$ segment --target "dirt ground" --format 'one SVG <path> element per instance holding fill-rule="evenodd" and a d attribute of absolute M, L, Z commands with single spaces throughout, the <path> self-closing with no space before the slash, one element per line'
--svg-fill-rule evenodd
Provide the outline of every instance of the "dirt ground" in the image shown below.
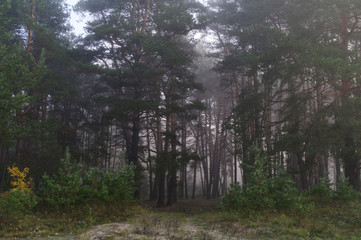
<path fill-rule="evenodd" d="M 242 239 L 242 237 L 234 231 L 229 231 L 221 226 L 208 222 L 206 216 L 201 216 L 216 210 L 218 201 L 212 201 L 208 200 L 200 201 L 183 200 L 171 206 L 160 208 L 156 208 L 154 202 L 145 202 L 144 204 L 146 211 L 136 216 L 132 217 L 129 221 L 122 223 L 114 223 L 97 226 L 79 236 L 83 239 L 89 239 L 93 240 L 100 239 L 147 239 L 167 240 L 180 239 L 184 240 L 189 239 L 199 239 L 220 240 L 227 239 L 231 240 L 236 239 Z"/>

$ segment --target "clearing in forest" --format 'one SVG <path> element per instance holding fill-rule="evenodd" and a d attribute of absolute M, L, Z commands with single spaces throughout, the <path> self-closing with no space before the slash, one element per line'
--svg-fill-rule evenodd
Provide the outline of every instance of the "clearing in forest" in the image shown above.
<path fill-rule="evenodd" d="M 319 198 L 315 203 L 315 207 L 305 212 L 292 209 L 285 211 L 264 211 L 245 216 L 242 212 L 224 210 L 219 208 L 219 201 L 213 200 L 180 200 L 171 206 L 157 209 L 154 202 L 144 202 L 140 204 L 126 207 L 104 206 L 89 206 L 66 213 L 37 213 L 26 215 L 16 224 L 0 224 L 0 239 L 24 239 L 43 240 L 47 239 L 66 240 L 76 239 L 105 240 L 130 240 L 134 239 L 151 240 L 182 240 L 267 239 L 361 239 L 361 204 L 359 200 L 353 201 L 323 201 Z"/>

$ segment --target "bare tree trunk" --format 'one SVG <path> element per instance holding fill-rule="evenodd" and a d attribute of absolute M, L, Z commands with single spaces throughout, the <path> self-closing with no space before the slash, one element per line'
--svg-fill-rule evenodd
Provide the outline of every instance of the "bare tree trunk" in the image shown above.
<path fill-rule="evenodd" d="M 184 187 L 185 199 L 188 199 L 188 188 L 187 173 L 187 166 L 184 166 Z"/>
<path fill-rule="evenodd" d="M 335 178 L 336 184 L 340 179 L 341 175 L 341 171 L 340 160 L 337 158 L 335 158 L 335 174 L 336 174 Z"/>
<path fill-rule="evenodd" d="M 213 182 L 213 166 L 212 141 L 213 143 L 211 127 L 212 123 L 211 108 L 208 113 L 207 115 L 206 113 L 206 125 L 205 123 L 206 131 L 206 137 L 207 141 L 206 148 L 206 158 L 207 162 L 206 167 L 207 165 L 207 171 L 209 167 L 209 170 L 209 175 L 207 187 L 207 199 L 210 199 L 211 197 L 212 189 L 211 189 Z M 208 107 L 210 107 L 211 106 L 210 101 L 209 99 L 208 101 Z M 209 166 L 208 167 L 208 162 L 209 164 Z M 208 129 L 207 127 L 208 124 Z M 208 161 L 209 158 L 209 162 Z"/>
<path fill-rule="evenodd" d="M 176 154 L 176 131 L 175 133 L 176 125 L 176 116 L 174 112 L 172 115 L 171 113 L 171 133 L 172 137 L 171 142 L 171 157 L 168 172 L 169 179 L 168 181 L 167 198 L 168 196 L 167 206 L 171 206 L 173 203 L 177 201 L 177 195 L 176 191 L 177 187 L 176 178 L 177 171 L 176 166 L 176 158 L 175 160 Z"/>
<path fill-rule="evenodd" d="M 344 158 L 349 158 L 344 160 L 345 177 L 349 179 L 350 183 L 355 190 L 360 191 L 360 163 L 356 153 L 352 153 L 344 151 Z M 343 50 L 348 51 L 349 43 L 351 37 L 355 27 L 355 24 L 350 31 L 349 29 L 350 19 L 349 12 L 345 11 L 342 16 L 340 30 L 340 46 Z M 347 99 L 351 94 L 350 90 L 351 88 L 351 78 L 342 78 L 341 95 L 341 106 L 347 107 Z M 347 136 L 344 137 L 344 141 L 346 146 L 352 146 L 354 139 L 349 134 L 345 133 Z M 352 118 L 351 117 L 348 112 L 346 116 L 342 117 Z"/>
<path fill-rule="evenodd" d="M 157 152 L 160 156 L 159 155 L 158 164 L 160 168 L 159 170 L 158 168 L 159 173 L 159 177 L 158 198 L 157 207 L 163 207 L 165 204 L 165 172 L 166 172 L 165 168 L 164 163 L 167 160 L 164 158 L 167 158 L 166 154 L 168 154 L 169 146 L 169 139 L 168 135 L 166 135 L 164 143 L 164 151 Z M 170 116 L 167 116 L 166 121 L 166 133 L 169 133 L 170 127 Z M 157 141 L 161 143 L 161 133 L 160 129 L 159 129 L 161 125 L 160 118 L 158 118 L 158 133 L 159 135 Z"/>
<path fill-rule="evenodd" d="M 187 148 L 186 144 L 187 138 L 187 125 L 184 119 L 182 119 L 182 151 L 184 154 Z M 188 195 L 187 178 L 187 166 L 186 163 L 183 167 L 183 185 L 182 183 L 184 190 L 184 195 L 185 199 L 188 199 Z M 184 100 L 183 102 L 183 107 L 184 105 Z"/>
<path fill-rule="evenodd" d="M 150 141 L 150 132 L 149 113 L 147 113 L 146 118 L 146 125 L 147 137 L 146 135 L 147 143 L 148 154 L 149 174 L 149 199 L 152 200 L 154 199 L 153 194 L 153 172 L 152 165 Z"/>
<path fill-rule="evenodd" d="M 220 153 L 221 149 L 220 138 L 220 120 L 221 110 L 221 106 L 218 105 L 218 110 L 215 123 L 216 130 L 215 131 L 216 136 L 215 137 L 215 141 L 213 151 L 214 149 L 213 156 L 213 167 L 212 171 L 213 175 L 213 181 L 212 198 L 215 198 L 220 196 L 219 190 L 220 174 Z"/>
<path fill-rule="evenodd" d="M 200 134 L 201 120 L 201 113 L 199 110 L 198 119 L 197 129 L 196 136 L 196 150 L 195 148 L 196 153 L 200 155 L 199 152 L 200 152 L 199 149 Z M 194 161 L 194 165 L 193 180 L 192 198 L 193 199 L 195 199 L 196 181 L 197 173 L 197 161 Z"/>
<path fill-rule="evenodd" d="M 32 42 L 33 30 L 31 26 L 28 26 L 28 42 L 26 52 L 29 53 L 30 53 L 31 49 Z M 32 0 L 31 7 L 31 11 L 30 16 L 31 20 L 33 20 L 35 16 L 35 0 Z"/>
<path fill-rule="evenodd" d="M 205 183 L 203 179 L 203 175 L 202 170 L 201 168 L 200 171 L 201 184 L 203 196 L 206 197 L 207 196 Z"/>

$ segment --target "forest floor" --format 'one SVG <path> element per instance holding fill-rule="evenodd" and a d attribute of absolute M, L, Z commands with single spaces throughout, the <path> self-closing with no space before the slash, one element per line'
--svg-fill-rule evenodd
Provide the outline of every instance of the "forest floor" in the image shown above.
<path fill-rule="evenodd" d="M 218 208 L 218 201 L 210 200 L 182 200 L 170 207 L 155 208 L 153 202 L 147 202 L 125 208 L 119 208 L 112 206 L 86 206 L 81 210 L 76 210 L 66 213 L 36 213 L 32 215 L 27 215 L 12 223 L 7 221 L 0 222 L 0 239 L 34 239 L 42 240 L 47 239 L 68 240 L 72 239 L 113 240 L 119 239 L 166 240 L 184 240 L 197 239 L 201 240 L 266 239 L 361 239 L 361 201 L 351 202 L 318 202 L 313 209 L 305 213 L 295 211 L 283 212 L 268 212 L 251 216 L 244 216 L 240 213 L 222 210 Z"/>

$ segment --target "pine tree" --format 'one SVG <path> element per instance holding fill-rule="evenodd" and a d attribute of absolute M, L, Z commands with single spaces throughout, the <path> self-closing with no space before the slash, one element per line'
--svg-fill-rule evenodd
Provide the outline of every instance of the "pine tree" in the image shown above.
<path fill-rule="evenodd" d="M 231 76 L 235 73 L 237 77 L 232 79 L 241 79 L 240 88 L 240 99 L 234 115 L 239 116 L 236 133 L 243 152 L 243 161 L 249 160 L 247 141 L 257 141 L 262 145 L 267 145 L 267 150 L 275 156 L 270 161 L 284 161 L 283 156 L 286 156 L 287 168 L 293 175 L 300 190 L 305 189 L 319 182 L 321 178 L 327 178 L 328 158 L 332 152 L 333 156 L 343 160 L 346 175 L 355 189 L 359 188 L 359 183 L 357 139 L 349 133 L 358 131 L 353 122 L 355 118 L 352 105 L 358 103 L 356 91 L 358 87 L 357 80 L 357 37 L 360 5 L 357 1 L 335 2 L 313 1 L 309 2 L 301 1 L 245 1 L 218 1 L 215 6 L 216 12 L 214 20 L 220 30 L 220 40 L 231 39 L 228 49 L 217 69 L 225 76 Z M 253 95 L 255 102 L 250 104 Z"/>
<path fill-rule="evenodd" d="M 96 18 L 88 25 L 88 35 L 83 42 L 94 57 L 95 71 L 100 77 L 100 81 L 106 85 L 109 93 L 102 95 L 103 101 L 110 109 L 107 113 L 108 117 L 115 119 L 121 125 L 126 146 L 126 158 L 128 162 L 136 165 L 138 170 L 136 174 L 137 178 L 138 190 L 136 194 L 139 198 L 139 191 L 141 172 L 140 159 L 140 147 L 141 143 L 140 132 L 145 128 L 144 119 L 146 112 L 150 113 L 157 118 L 164 116 L 168 118 L 172 115 L 170 106 L 177 103 L 169 95 L 168 91 L 174 91 L 177 86 L 177 81 L 187 78 L 185 70 L 189 61 L 186 52 L 180 49 L 181 41 L 177 40 L 177 35 L 184 35 L 198 27 L 190 12 L 199 7 L 196 3 L 184 1 L 120 1 L 116 2 L 87 0 L 79 3 L 78 8 L 83 11 L 87 11 Z M 162 94 L 169 102 L 165 103 L 166 115 L 162 112 Z M 175 178 L 173 169 L 172 179 Z"/>

